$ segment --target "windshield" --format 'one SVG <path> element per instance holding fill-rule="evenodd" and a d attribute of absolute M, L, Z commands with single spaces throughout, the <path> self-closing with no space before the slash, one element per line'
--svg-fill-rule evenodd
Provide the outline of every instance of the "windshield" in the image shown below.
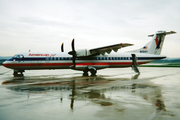
<path fill-rule="evenodd" d="M 14 58 L 20 58 L 20 59 L 25 57 L 21 54 L 17 54 L 12 57 Z"/>

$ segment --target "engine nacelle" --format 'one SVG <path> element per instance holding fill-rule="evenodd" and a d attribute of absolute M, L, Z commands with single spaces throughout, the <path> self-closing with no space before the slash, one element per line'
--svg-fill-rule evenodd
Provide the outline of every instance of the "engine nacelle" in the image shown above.
<path fill-rule="evenodd" d="M 82 50 L 76 50 L 76 55 L 77 57 L 81 57 L 90 56 L 91 54 L 89 50 L 85 49 L 80 49 Z"/>

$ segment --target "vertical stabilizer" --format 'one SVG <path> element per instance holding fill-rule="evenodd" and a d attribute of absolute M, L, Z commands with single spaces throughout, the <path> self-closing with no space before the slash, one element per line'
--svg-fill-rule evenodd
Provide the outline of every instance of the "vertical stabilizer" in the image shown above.
<path fill-rule="evenodd" d="M 160 55 L 163 45 L 164 41 L 166 35 L 176 33 L 175 31 L 168 31 L 170 32 L 162 31 L 158 31 L 154 34 L 150 35 L 147 36 L 149 37 L 153 37 L 151 41 L 141 48 L 137 50 L 130 51 L 128 52 L 137 53 L 146 53 L 151 54 Z"/>

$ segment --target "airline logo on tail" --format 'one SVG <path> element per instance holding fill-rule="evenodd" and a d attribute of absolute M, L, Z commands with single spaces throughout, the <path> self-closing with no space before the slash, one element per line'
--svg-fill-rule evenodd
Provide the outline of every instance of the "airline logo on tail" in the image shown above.
<path fill-rule="evenodd" d="M 158 35 L 155 40 L 156 44 L 156 49 L 160 49 L 161 40 L 161 36 L 159 40 L 158 39 Z"/>

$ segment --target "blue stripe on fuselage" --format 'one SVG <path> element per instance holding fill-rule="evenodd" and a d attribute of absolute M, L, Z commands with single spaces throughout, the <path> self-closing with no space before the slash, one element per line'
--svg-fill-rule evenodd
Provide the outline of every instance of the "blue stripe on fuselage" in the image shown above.
<path fill-rule="evenodd" d="M 72 60 L 72 57 L 42 57 L 44 58 L 40 57 L 39 58 L 37 57 L 32 57 L 30 58 L 13 58 L 6 60 L 9 61 L 55 61 L 68 60 Z M 93 57 L 89 58 L 75 58 L 78 60 L 112 60 L 110 61 L 115 60 L 132 60 L 132 57 Z M 157 60 L 165 58 L 166 57 L 137 57 L 137 60 Z"/>

